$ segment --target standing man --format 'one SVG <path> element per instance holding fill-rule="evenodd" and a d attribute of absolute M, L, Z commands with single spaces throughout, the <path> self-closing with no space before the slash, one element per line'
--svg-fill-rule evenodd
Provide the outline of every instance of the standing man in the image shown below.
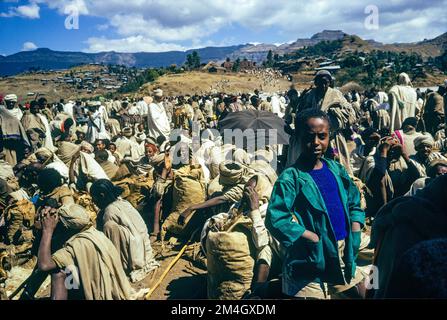
<path fill-rule="evenodd" d="M 103 114 L 98 110 L 98 103 L 93 102 L 89 107 L 88 118 L 88 126 L 86 138 L 89 143 L 94 144 L 97 139 L 108 139 L 110 138 L 105 128 L 105 122 L 103 118 Z"/>
<path fill-rule="evenodd" d="M 155 139 L 159 137 L 159 136 L 163 136 L 168 139 L 170 134 L 170 124 L 163 103 L 163 91 L 160 89 L 156 89 L 154 92 L 155 101 L 149 105 L 148 118 L 148 136 Z"/>
<path fill-rule="evenodd" d="M 315 76 L 314 80 L 315 88 L 313 88 L 304 95 L 298 107 L 298 112 L 307 109 L 315 109 L 320 110 L 328 114 L 333 124 L 333 138 L 331 141 L 331 146 L 340 162 L 351 175 L 352 171 L 350 161 L 350 155 L 343 130 L 348 129 L 356 122 L 356 118 L 355 111 L 350 103 L 344 97 L 340 91 L 331 87 L 333 78 L 330 72 L 325 70 L 319 70 Z M 300 145 L 295 136 L 290 144 L 287 165 L 288 166 L 292 165 L 300 155 Z"/>
<path fill-rule="evenodd" d="M 22 119 L 23 113 L 21 109 L 17 106 L 16 106 L 18 98 L 17 99 L 17 95 L 13 94 L 9 94 L 4 97 L 4 99 L 6 108 L 11 115 L 12 115 L 19 121 Z"/>
<path fill-rule="evenodd" d="M 32 101 L 29 111 L 26 111 L 24 115 L 21 120 L 23 127 L 28 135 L 30 141 L 32 145 L 33 151 L 44 146 L 46 135 L 46 127 L 43 121 L 38 115 L 40 111 L 39 105 L 36 101 Z"/>
<path fill-rule="evenodd" d="M 5 159 L 11 166 L 15 166 L 18 162 L 22 160 L 24 153 L 25 148 L 29 148 L 30 144 L 25 130 L 20 122 L 8 109 L 1 105 L 0 106 L 0 152 L 3 152 Z"/>
<path fill-rule="evenodd" d="M 411 81 L 407 73 L 401 73 L 398 80 L 398 84 L 392 87 L 389 92 L 389 98 L 391 110 L 391 132 L 397 130 L 402 127 L 402 124 L 405 119 L 409 117 L 416 117 L 418 104 L 417 99 L 417 94 L 411 84 Z"/>

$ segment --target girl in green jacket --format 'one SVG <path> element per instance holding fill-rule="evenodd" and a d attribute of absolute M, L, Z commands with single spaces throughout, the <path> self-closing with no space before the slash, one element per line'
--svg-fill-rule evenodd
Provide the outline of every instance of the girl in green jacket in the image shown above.
<path fill-rule="evenodd" d="M 296 163 L 281 174 L 276 183 L 270 200 L 266 218 L 266 226 L 275 238 L 288 250 L 283 268 L 283 293 L 288 296 L 303 298 L 328 298 L 332 295 L 350 289 L 360 283 L 363 278 L 357 269 L 355 261 L 360 244 L 361 229 L 364 223 L 365 215 L 360 206 L 360 193 L 344 168 L 338 163 L 324 157 L 329 145 L 330 135 L 330 122 L 326 113 L 315 109 L 308 109 L 297 115 L 296 132 L 301 143 L 301 153 Z"/>

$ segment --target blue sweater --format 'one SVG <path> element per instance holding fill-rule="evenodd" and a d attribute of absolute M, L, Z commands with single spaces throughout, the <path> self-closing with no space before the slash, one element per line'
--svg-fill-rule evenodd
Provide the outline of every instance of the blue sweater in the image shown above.
<path fill-rule="evenodd" d="M 343 204 L 342 204 L 338 189 L 338 186 L 334 176 L 325 163 L 323 161 L 323 167 L 318 170 L 311 170 L 309 173 L 315 182 L 324 200 L 328 213 L 335 235 L 337 241 L 345 239 L 347 236 L 347 227 Z"/>

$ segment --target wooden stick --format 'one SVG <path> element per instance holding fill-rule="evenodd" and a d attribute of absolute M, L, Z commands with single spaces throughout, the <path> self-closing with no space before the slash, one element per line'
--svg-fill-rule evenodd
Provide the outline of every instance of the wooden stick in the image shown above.
<path fill-rule="evenodd" d="M 163 273 L 162 275 L 152 288 L 148 292 L 145 297 L 145 300 L 148 300 L 152 294 L 166 277 L 168 273 L 178 261 L 188 247 L 191 241 L 196 233 L 199 229 L 196 229 L 192 234 L 190 238 L 177 255 L 171 262 Z"/>

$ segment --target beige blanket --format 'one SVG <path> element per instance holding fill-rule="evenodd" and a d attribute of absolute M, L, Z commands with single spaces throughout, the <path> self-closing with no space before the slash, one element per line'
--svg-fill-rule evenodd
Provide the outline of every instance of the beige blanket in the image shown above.
<path fill-rule="evenodd" d="M 409 117 L 415 117 L 417 108 L 417 95 L 415 90 L 411 86 L 403 85 L 396 85 L 391 88 L 389 92 L 390 103 L 391 109 L 391 126 L 390 131 L 393 132 L 396 130 L 400 129 L 404 120 Z"/>
<path fill-rule="evenodd" d="M 92 227 L 87 230 L 77 234 L 67 241 L 63 248 L 57 251 L 52 257 L 57 266 L 63 270 L 71 266 L 76 265 L 86 300 L 125 300 L 129 299 L 132 292 L 131 286 L 125 274 L 121 264 L 119 254 L 111 241 L 101 232 Z"/>
<path fill-rule="evenodd" d="M 149 272 L 159 265 L 155 260 L 149 237 L 147 228 L 145 223 L 138 211 L 126 200 L 118 199 L 107 207 L 104 211 L 103 222 L 103 230 L 106 235 L 112 242 L 119 253 L 124 270 L 128 273 L 133 281 L 138 281 Z"/>

